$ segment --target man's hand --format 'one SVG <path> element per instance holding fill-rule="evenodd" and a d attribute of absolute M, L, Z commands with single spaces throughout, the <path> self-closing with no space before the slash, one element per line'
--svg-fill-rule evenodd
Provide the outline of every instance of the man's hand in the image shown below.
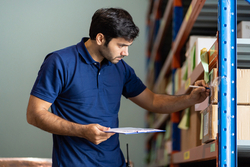
<path fill-rule="evenodd" d="M 78 136 L 84 138 L 97 145 L 104 141 L 105 141 L 111 137 L 111 136 L 115 134 L 116 133 L 106 133 L 102 131 L 105 131 L 110 129 L 107 127 L 102 126 L 98 124 L 90 124 L 86 125 L 83 125 L 83 130 L 81 136 Z"/>
<path fill-rule="evenodd" d="M 196 103 L 200 103 L 204 101 L 209 95 L 210 94 L 210 90 L 204 80 L 199 80 L 195 82 L 195 86 L 201 86 L 198 88 L 194 88 L 190 94 L 190 98 L 196 105 Z"/>

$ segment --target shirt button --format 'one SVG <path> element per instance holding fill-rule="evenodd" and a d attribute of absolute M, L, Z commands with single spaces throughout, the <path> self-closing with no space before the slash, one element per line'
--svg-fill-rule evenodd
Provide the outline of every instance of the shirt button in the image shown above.
<path fill-rule="evenodd" d="M 100 73 L 99 74 L 100 76 Z"/>

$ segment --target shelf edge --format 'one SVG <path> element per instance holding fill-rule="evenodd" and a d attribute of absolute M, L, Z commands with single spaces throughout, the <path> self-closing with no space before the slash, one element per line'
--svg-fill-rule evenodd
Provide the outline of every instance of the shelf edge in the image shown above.
<path fill-rule="evenodd" d="M 216 159 L 218 153 L 217 149 L 218 145 L 216 140 L 210 143 L 199 146 L 196 147 L 185 151 L 183 151 L 176 153 L 172 154 L 172 163 L 175 164 L 190 162 L 200 161 L 204 161 L 214 159 Z"/>

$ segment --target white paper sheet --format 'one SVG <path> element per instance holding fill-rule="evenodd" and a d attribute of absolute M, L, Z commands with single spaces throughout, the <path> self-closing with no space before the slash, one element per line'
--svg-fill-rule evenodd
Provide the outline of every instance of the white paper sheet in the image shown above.
<path fill-rule="evenodd" d="M 156 129 L 148 128 L 143 128 L 127 127 L 123 127 L 121 128 L 112 128 L 107 131 L 105 131 L 103 132 L 110 133 L 116 133 L 127 134 L 131 134 L 146 133 L 162 132 L 165 132 L 165 130 Z"/>

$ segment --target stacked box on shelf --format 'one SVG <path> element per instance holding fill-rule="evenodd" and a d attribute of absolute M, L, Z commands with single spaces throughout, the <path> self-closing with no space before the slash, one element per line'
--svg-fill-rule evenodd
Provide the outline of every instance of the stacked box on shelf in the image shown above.
<path fill-rule="evenodd" d="M 216 40 L 216 37 L 208 36 L 190 36 L 188 43 L 187 41 L 186 50 L 186 54 L 188 65 L 188 76 L 190 76 L 197 65 L 201 62 L 200 55 L 200 51 L 204 48 L 206 48 L 208 50 L 213 45 Z"/>
<path fill-rule="evenodd" d="M 195 57 L 196 46 L 195 42 L 186 53 L 188 70 L 188 77 L 190 76 L 195 68 L 196 64 L 194 61 Z"/>
<path fill-rule="evenodd" d="M 241 21 L 237 26 L 237 37 L 240 38 L 250 38 L 250 21 Z"/>
<path fill-rule="evenodd" d="M 196 106 L 192 106 L 190 109 L 190 115 L 189 122 L 190 124 L 188 129 L 186 130 L 181 130 L 181 150 L 184 151 L 198 146 L 201 145 L 200 133 L 201 125 L 201 115 L 200 113 L 196 111 Z M 213 37 L 212 37 L 191 36 L 187 45 L 189 48 L 186 54 L 187 56 L 187 60 L 188 72 L 187 76 L 191 75 L 194 69 L 201 61 L 200 56 L 200 52 L 203 48 L 207 48 L 207 50 L 213 45 L 217 38 Z M 182 67 L 182 71 L 186 71 L 183 69 L 186 67 Z M 182 73 L 183 77 L 184 73 Z"/>
<path fill-rule="evenodd" d="M 249 87 L 250 79 L 250 69 L 237 69 L 237 104 L 244 105 L 249 105 L 250 103 L 250 85 Z"/>
<path fill-rule="evenodd" d="M 250 85 L 249 87 L 250 79 L 250 69 L 237 69 L 237 104 L 240 105 L 249 105 L 250 103 Z M 213 104 L 217 104 L 218 102 L 218 85 L 220 80 L 218 77 L 218 73 L 216 68 L 214 68 L 212 74 L 211 72 L 211 77 L 213 78 L 210 83 L 212 85 L 211 88 L 211 95 L 212 95 L 210 100 Z"/>
<path fill-rule="evenodd" d="M 190 113 L 189 128 L 186 130 L 181 129 L 181 151 L 184 151 L 198 146 L 201 145 L 200 135 L 201 117 L 200 113 L 196 111 L 195 110 L 193 105 L 191 108 L 190 106 Z M 184 112 L 183 113 L 184 115 Z"/>
<path fill-rule="evenodd" d="M 210 73 L 209 78 L 210 76 L 210 82 L 209 84 L 211 93 L 210 91 L 210 98 L 209 102 L 212 104 L 217 104 L 218 102 L 218 88 L 220 80 L 218 77 L 218 70 L 217 68 L 213 68 Z"/>
<path fill-rule="evenodd" d="M 200 53 L 203 48 L 206 48 L 208 51 L 215 42 L 216 41 L 216 37 L 207 37 L 205 38 L 197 38 L 196 43 L 196 55 L 195 53 L 196 57 L 195 58 L 196 66 L 201 62 Z"/>
<path fill-rule="evenodd" d="M 218 105 L 214 104 L 211 104 L 207 109 L 202 111 L 203 115 L 203 137 L 202 142 L 205 143 L 215 140 L 218 132 Z M 250 105 L 237 105 L 237 139 L 240 140 L 250 140 L 250 128 L 249 124 L 250 116 Z"/>
<path fill-rule="evenodd" d="M 250 128 L 249 124 L 250 116 L 250 89 L 248 84 L 250 83 L 250 69 L 237 69 L 237 139 L 240 140 L 250 140 Z M 210 81 L 211 89 L 211 95 L 210 99 L 211 105 L 206 109 L 202 111 L 203 115 L 203 135 L 202 142 L 205 143 L 209 142 L 216 139 L 216 136 L 218 132 L 218 104 L 217 106 L 218 100 L 218 85 L 219 81 L 218 76 L 218 71 L 215 67 L 211 73 L 211 83 Z"/>
<path fill-rule="evenodd" d="M 208 57 L 209 71 L 212 71 L 213 68 L 218 68 L 218 38 L 211 47 L 208 52 Z"/>

